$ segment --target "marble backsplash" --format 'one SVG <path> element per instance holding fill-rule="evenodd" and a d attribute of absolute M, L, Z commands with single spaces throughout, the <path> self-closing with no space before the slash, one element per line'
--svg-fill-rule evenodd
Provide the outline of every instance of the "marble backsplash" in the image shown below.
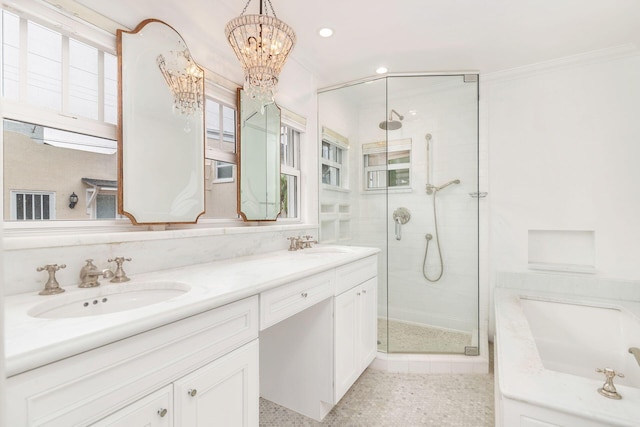
<path fill-rule="evenodd" d="M 122 232 L 101 234 L 69 234 L 57 236 L 13 236 L 3 238 L 4 249 L 3 260 L 4 296 L 42 290 L 47 277 L 46 272 L 37 272 L 35 268 L 50 264 L 66 264 L 66 268 L 59 271 L 56 276 L 61 286 L 78 284 L 80 270 L 87 259 L 93 259 L 96 266 L 101 269 L 113 266 L 106 261 L 119 255 L 133 259 L 123 266 L 128 275 L 132 275 L 202 263 L 287 249 L 290 244 L 286 237 L 302 235 L 317 236 L 317 227 L 312 225 L 279 225 L 159 231 Z"/>

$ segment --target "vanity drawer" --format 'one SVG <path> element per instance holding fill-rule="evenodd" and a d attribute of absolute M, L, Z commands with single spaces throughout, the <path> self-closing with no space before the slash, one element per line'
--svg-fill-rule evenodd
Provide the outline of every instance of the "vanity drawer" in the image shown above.
<path fill-rule="evenodd" d="M 260 330 L 265 329 L 327 298 L 333 296 L 334 290 L 334 270 L 311 276 L 264 292 L 260 294 Z"/>
<path fill-rule="evenodd" d="M 335 295 L 338 295 L 356 286 L 377 275 L 377 254 L 346 265 L 336 268 L 336 290 Z"/>

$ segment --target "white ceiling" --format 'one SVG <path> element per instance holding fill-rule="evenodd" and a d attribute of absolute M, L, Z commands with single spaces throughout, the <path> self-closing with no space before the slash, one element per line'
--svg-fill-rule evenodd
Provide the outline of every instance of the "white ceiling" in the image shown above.
<path fill-rule="evenodd" d="M 378 65 L 386 65 L 391 73 L 460 70 L 474 70 L 487 73 L 587 52 L 630 44 L 640 47 L 640 0 L 399 0 L 391 1 L 369 0 L 271 0 L 278 17 L 294 28 L 298 39 L 291 58 L 317 76 L 319 88 L 374 75 Z M 74 0 L 131 29 L 144 19 L 157 18 L 169 23 L 181 33 L 191 48 L 194 58 L 203 65 L 237 81 L 241 80 L 240 68 L 224 37 L 224 25 L 243 10 L 246 0 Z M 317 30 L 326 26 L 334 28 L 334 37 L 325 40 L 317 35 Z M 257 13 L 260 0 L 253 0 L 247 12 Z M 211 51 L 208 46 L 218 46 Z"/>

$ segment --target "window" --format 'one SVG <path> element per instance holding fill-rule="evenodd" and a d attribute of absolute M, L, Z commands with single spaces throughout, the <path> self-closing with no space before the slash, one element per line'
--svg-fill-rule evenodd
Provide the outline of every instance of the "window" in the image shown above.
<path fill-rule="evenodd" d="M 206 137 L 205 170 L 207 183 L 205 189 L 205 214 L 200 218 L 221 219 L 237 218 L 236 204 L 237 194 L 236 176 L 237 172 L 236 137 L 236 126 L 237 114 L 236 109 L 208 96 L 205 100 L 205 117 Z"/>
<path fill-rule="evenodd" d="M 346 188 L 348 173 L 347 169 L 348 161 L 347 157 L 348 139 L 327 128 L 323 128 L 322 141 L 321 163 L 322 167 L 321 174 L 322 184 L 329 188 Z"/>
<path fill-rule="evenodd" d="M 364 172 L 364 189 L 369 190 L 410 188 L 411 140 L 389 141 L 388 146 L 384 142 L 367 144 L 363 144 Z"/>
<path fill-rule="evenodd" d="M 55 193 L 51 192 L 37 191 L 11 191 L 11 220 L 47 220 L 55 218 Z"/>
<path fill-rule="evenodd" d="M 3 84 L 3 98 L 16 102 L 115 125 L 117 121 L 117 60 L 116 56 L 96 46 L 91 45 L 56 30 L 53 25 L 49 28 L 24 17 L 2 10 L 3 58 L 2 80 Z"/>
<path fill-rule="evenodd" d="M 299 131 L 289 126 L 281 126 L 281 210 L 279 218 L 299 218 L 300 182 L 300 168 L 299 161 L 300 139 L 301 135 Z"/>
<path fill-rule="evenodd" d="M 213 183 L 217 183 L 234 182 L 234 171 L 233 164 L 221 161 L 214 161 L 213 164 L 215 175 L 214 173 Z"/>

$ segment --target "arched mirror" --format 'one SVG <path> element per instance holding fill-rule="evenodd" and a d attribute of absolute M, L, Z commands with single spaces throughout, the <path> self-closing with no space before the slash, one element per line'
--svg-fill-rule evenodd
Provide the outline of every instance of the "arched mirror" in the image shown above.
<path fill-rule="evenodd" d="M 258 101 L 251 99 L 242 89 L 238 89 L 238 104 L 240 112 L 238 123 L 238 130 L 239 142 L 238 149 L 239 155 L 238 166 L 239 170 L 238 193 L 238 213 L 246 221 L 255 221 L 276 220 L 281 211 L 280 200 L 280 152 L 281 112 L 279 107 L 274 103 L 263 105 Z"/>
<path fill-rule="evenodd" d="M 204 211 L 204 70 L 195 64 L 183 39 L 172 27 L 161 21 L 150 19 L 140 23 L 136 29 L 130 32 L 118 30 L 117 39 L 120 80 L 119 138 L 118 143 L 118 192 L 120 213 L 129 217 L 134 224 L 194 223 Z"/>

